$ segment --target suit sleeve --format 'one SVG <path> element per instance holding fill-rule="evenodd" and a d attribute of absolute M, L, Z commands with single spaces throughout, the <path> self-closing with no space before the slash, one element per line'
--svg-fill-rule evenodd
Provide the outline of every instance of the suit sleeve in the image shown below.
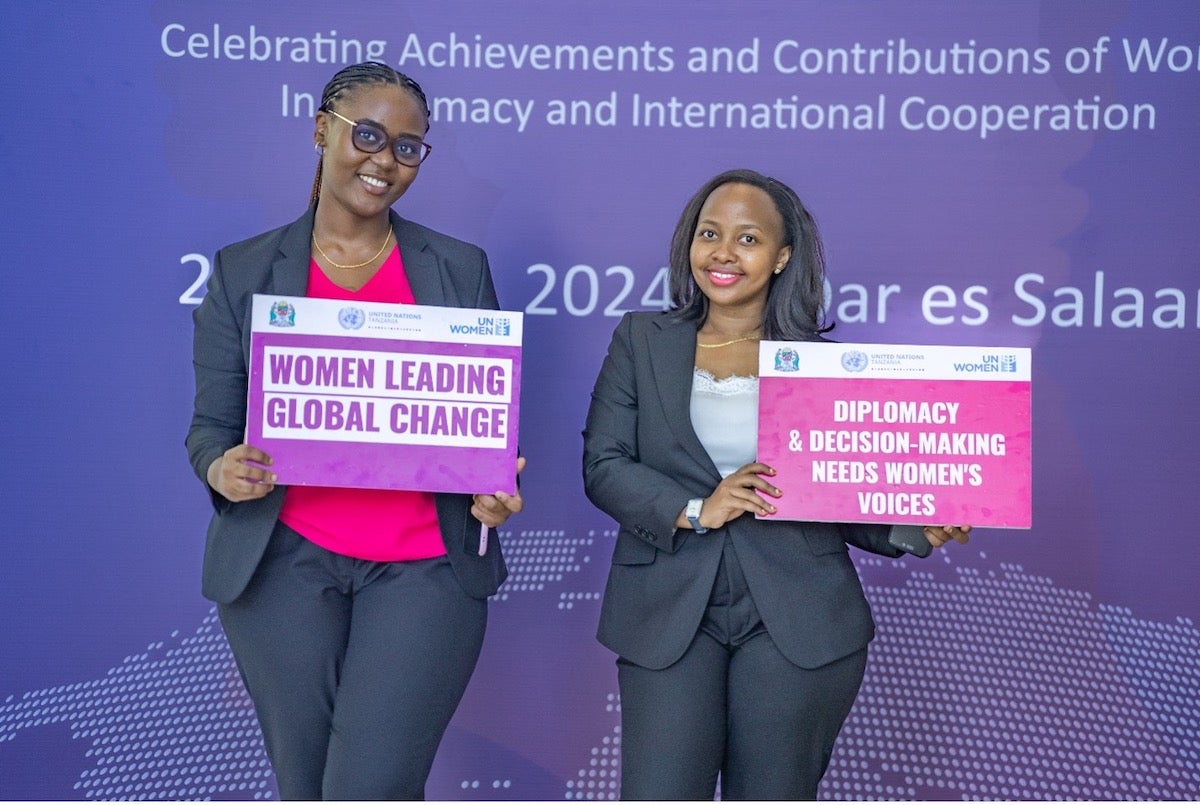
<path fill-rule="evenodd" d="M 207 473 L 209 466 L 227 450 L 244 441 L 248 373 L 243 351 L 241 326 L 244 316 L 236 313 L 228 293 L 222 254 L 217 252 L 205 299 L 193 314 L 194 327 L 193 360 L 195 379 L 194 411 L 186 442 L 192 469 L 209 490 L 216 508 L 223 509 L 233 504 L 208 486 Z"/>
<path fill-rule="evenodd" d="M 691 532 L 687 529 L 676 529 L 675 521 L 688 499 L 697 496 L 664 471 L 647 462 L 639 436 L 639 394 L 632 335 L 632 317 L 627 313 L 617 327 L 593 390 L 584 433 L 583 473 L 586 495 L 597 507 L 615 519 L 622 528 L 635 534 L 661 550 L 672 553 L 678 550 Z"/>

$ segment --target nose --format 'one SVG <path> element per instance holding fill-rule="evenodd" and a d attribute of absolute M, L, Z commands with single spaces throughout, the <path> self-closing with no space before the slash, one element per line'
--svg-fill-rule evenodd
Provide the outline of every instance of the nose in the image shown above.
<path fill-rule="evenodd" d="M 399 164 L 391 147 L 385 147 L 379 151 L 370 155 L 370 158 L 372 162 L 382 168 L 390 168 L 394 165 Z"/>
<path fill-rule="evenodd" d="M 713 244 L 711 256 L 714 261 L 722 263 L 730 263 L 736 261 L 736 256 L 729 240 L 725 238 L 718 238 Z"/>

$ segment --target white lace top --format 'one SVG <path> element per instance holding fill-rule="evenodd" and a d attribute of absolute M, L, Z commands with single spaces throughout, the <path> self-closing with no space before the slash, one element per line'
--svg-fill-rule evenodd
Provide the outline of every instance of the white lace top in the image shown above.
<path fill-rule="evenodd" d="M 723 478 L 755 459 L 757 450 L 758 377 L 733 376 L 719 380 L 705 370 L 696 368 L 693 374 L 690 413 L 693 429 Z"/>

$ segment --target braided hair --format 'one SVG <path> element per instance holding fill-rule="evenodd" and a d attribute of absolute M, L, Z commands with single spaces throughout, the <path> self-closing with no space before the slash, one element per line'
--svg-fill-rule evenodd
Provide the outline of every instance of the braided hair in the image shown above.
<path fill-rule="evenodd" d="M 334 104 L 348 94 L 364 86 L 383 84 L 402 87 L 418 100 L 425 114 L 427 132 L 429 127 L 430 111 L 425 93 L 416 81 L 386 64 L 374 60 L 347 66 L 336 73 L 325 86 L 322 96 L 319 111 L 329 111 L 333 109 Z M 310 198 L 310 206 L 318 201 L 323 170 L 323 157 L 318 163 Z"/>

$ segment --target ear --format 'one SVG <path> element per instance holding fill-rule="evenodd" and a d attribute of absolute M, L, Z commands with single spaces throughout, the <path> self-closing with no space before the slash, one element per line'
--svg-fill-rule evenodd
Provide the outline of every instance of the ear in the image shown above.
<path fill-rule="evenodd" d="M 319 147 L 324 147 L 326 144 L 326 132 L 328 124 L 328 119 L 324 112 L 318 111 L 314 120 L 314 144 Z"/>
<path fill-rule="evenodd" d="M 789 244 L 781 249 L 777 258 L 775 269 L 776 273 L 780 273 L 789 261 L 792 253 L 792 248 Z"/>

